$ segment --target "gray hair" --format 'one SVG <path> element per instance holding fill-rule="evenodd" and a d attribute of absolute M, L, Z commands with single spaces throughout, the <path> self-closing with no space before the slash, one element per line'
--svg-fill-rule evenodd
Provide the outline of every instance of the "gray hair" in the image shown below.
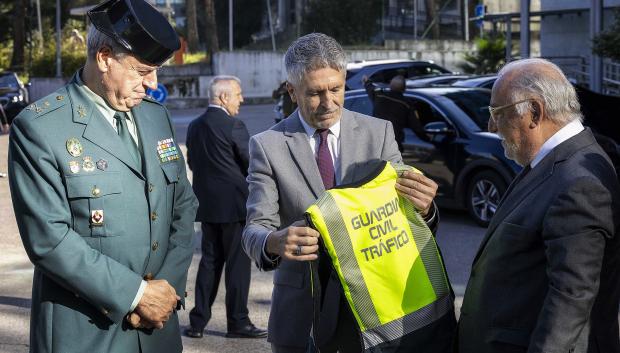
<path fill-rule="evenodd" d="M 346 54 L 338 42 L 333 38 L 321 33 L 312 33 L 299 38 L 290 45 L 286 53 L 284 58 L 288 81 L 294 84 L 301 82 L 305 74 L 312 71 L 328 67 L 345 73 L 347 62 Z"/>
<path fill-rule="evenodd" d="M 580 106 L 574 86 L 568 80 L 562 71 L 558 66 L 547 60 L 538 58 L 532 58 L 528 59 L 523 59 L 511 62 L 504 66 L 498 73 L 498 80 L 502 78 L 505 74 L 517 68 L 521 69 L 518 74 L 511 80 L 510 84 L 511 98 L 515 101 L 530 98 L 540 98 L 544 103 L 545 110 L 550 120 L 562 126 L 563 126 L 575 120 L 583 121 L 583 117 L 580 110 Z M 538 70 L 530 70 L 526 67 L 531 65 L 545 66 L 556 72 L 556 75 L 544 75 Z M 526 110 L 531 109 L 531 104 L 529 101 L 515 105 L 516 110 L 519 115 L 525 114 Z"/>
<path fill-rule="evenodd" d="M 100 48 L 107 46 L 111 49 L 114 54 L 116 58 L 120 58 L 130 53 L 126 49 L 117 43 L 112 38 L 100 31 L 93 25 L 91 25 L 88 30 L 87 39 L 87 53 L 88 59 L 95 59 L 96 55 Z"/>
<path fill-rule="evenodd" d="M 229 75 L 218 75 L 213 78 L 209 83 L 209 99 L 212 100 L 217 97 L 224 93 L 227 93 L 231 94 L 233 89 L 231 82 L 236 82 L 240 87 L 241 83 L 239 78 L 235 76 Z"/>

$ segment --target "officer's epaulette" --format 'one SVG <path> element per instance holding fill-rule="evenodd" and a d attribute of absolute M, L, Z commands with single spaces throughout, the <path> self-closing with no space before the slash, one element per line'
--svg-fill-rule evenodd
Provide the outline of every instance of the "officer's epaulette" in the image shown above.
<path fill-rule="evenodd" d="M 47 114 L 67 104 L 69 100 L 68 97 L 66 87 L 63 87 L 48 95 L 25 107 L 20 114 L 20 116 L 39 117 Z"/>
<path fill-rule="evenodd" d="M 153 98 L 152 97 L 147 95 L 143 99 L 143 101 L 151 103 L 154 103 L 158 105 L 163 106 L 163 104 L 157 101 Z"/>

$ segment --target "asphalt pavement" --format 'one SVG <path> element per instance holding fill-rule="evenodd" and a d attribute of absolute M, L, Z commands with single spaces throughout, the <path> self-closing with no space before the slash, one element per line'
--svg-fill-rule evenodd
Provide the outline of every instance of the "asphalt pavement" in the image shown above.
<path fill-rule="evenodd" d="M 28 352 L 30 299 L 33 268 L 25 253 L 19 236 L 11 203 L 7 178 L 0 178 L 0 247 L 2 251 L 0 258 L 0 353 L 17 353 Z M 437 237 L 451 281 L 457 295 L 457 313 L 468 276 L 471 262 L 484 233 L 484 229 L 479 227 L 462 212 L 442 211 L 441 222 Z M 202 352 L 207 353 L 270 352 L 269 345 L 265 339 L 233 339 L 225 338 L 226 324 L 224 301 L 224 282 L 222 280 L 219 293 L 213 308 L 213 316 L 202 339 L 191 339 L 183 336 L 184 352 L 195 353 Z M 271 300 L 272 282 L 272 274 L 259 271 L 253 267 L 249 303 L 250 318 L 258 327 L 266 328 Z M 269 128 L 274 122 L 273 105 L 246 105 L 241 107 L 239 116 L 246 124 L 251 135 Z M 188 123 L 203 112 L 203 109 L 172 111 L 178 141 L 183 150 Z M 187 287 L 189 295 L 187 299 L 187 309 L 193 308 L 194 298 L 194 284 L 197 267 L 200 256 L 200 227 L 196 224 L 195 250 L 193 260 L 189 271 Z M 0 138 L 0 173 L 7 171 L 7 152 L 8 136 L 3 134 Z M 188 323 L 188 311 L 183 311 L 179 313 L 182 330 Z"/>

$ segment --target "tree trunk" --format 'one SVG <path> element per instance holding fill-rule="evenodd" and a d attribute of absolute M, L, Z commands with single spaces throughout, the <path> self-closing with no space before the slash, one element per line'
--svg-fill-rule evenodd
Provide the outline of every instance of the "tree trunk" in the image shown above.
<path fill-rule="evenodd" d="M 188 49 L 190 53 L 195 53 L 198 49 L 199 42 L 198 39 L 198 30 L 196 14 L 196 0 L 186 0 L 186 8 L 187 30 L 187 37 Z"/>
<path fill-rule="evenodd" d="M 425 0 L 427 26 L 429 26 L 433 21 L 438 14 L 437 9 L 437 0 Z M 431 29 L 431 39 L 439 39 L 440 33 L 439 18 L 437 18 Z"/>
<path fill-rule="evenodd" d="M 11 69 L 15 71 L 23 71 L 24 67 L 25 29 L 26 4 L 26 0 L 14 0 L 14 7 L 13 38 L 13 53 L 11 61 Z"/>
<path fill-rule="evenodd" d="M 205 0 L 206 20 L 205 30 L 206 30 L 205 36 L 207 48 L 207 52 L 211 55 L 219 51 L 219 45 L 217 33 L 216 18 L 214 0 Z"/>

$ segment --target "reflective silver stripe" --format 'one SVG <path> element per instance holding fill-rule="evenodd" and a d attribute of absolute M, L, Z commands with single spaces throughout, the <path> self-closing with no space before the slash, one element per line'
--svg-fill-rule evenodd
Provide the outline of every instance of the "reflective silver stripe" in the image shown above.
<path fill-rule="evenodd" d="M 434 302 L 411 313 L 401 318 L 392 321 L 381 326 L 366 330 L 362 334 L 364 349 L 370 348 L 382 343 L 394 340 L 404 336 L 432 323 L 439 319 L 451 311 L 453 307 L 453 301 L 452 296 L 448 294 Z"/>
<path fill-rule="evenodd" d="M 433 235 L 426 223 L 415 209 L 412 203 L 399 196 L 400 209 L 404 212 L 409 223 L 410 229 L 419 252 L 421 260 L 424 265 L 427 275 L 437 297 L 439 298 L 450 293 L 447 276 L 445 272 L 441 257 Z M 399 175 L 406 170 L 411 170 L 411 167 L 404 165 L 392 165 Z"/>
<path fill-rule="evenodd" d="M 328 228 L 333 245 L 337 254 L 339 254 L 338 259 L 342 273 L 346 280 L 354 302 L 352 310 L 356 311 L 365 328 L 379 326 L 381 323 L 371 298 L 367 287 L 358 264 L 354 255 L 354 249 L 350 237 L 346 236 L 331 236 L 334 234 L 347 235 L 348 233 L 346 226 L 336 202 L 330 193 L 326 193 L 318 200 L 317 204 Z"/>

